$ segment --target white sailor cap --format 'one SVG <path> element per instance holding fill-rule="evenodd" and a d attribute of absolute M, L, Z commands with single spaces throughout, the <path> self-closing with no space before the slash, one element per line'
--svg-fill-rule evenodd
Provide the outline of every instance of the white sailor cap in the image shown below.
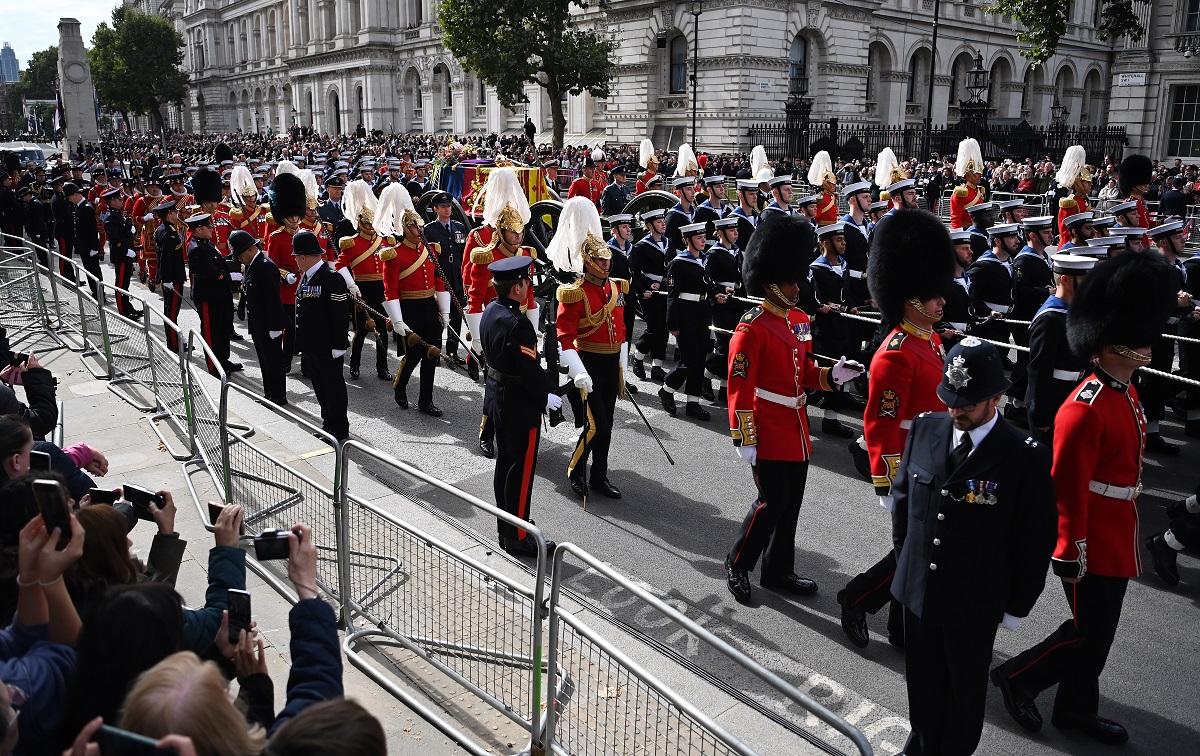
<path fill-rule="evenodd" d="M 1018 233 L 1019 228 L 1018 224 L 1012 223 L 1006 224 L 998 224 L 994 225 L 987 230 L 989 237 L 994 238 L 1015 235 Z"/>
<path fill-rule="evenodd" d="M 1087 253 L 1082 250 L 1094 249 L 1103 250 L 1124 245 L 1124 238 L 1117 236 L 1109 236 L 1107 237 L 1096 237 L 1087 240 L 1087 247 L 1073 247 L 1072 249 L 1080 250 L 1080 253 Z"/>
<path fill-rule="evenodd" d="M 758 182 L 748 179 L 739 179 L 737 182 L 737 191 L 753 191 L 758 189 Z"/>
<path fill-rule="evenodd" d="M 1081 275 L 1094 268 L 1097 262 L 1095 257 L 1086 256 L 1075 254 L 1062 253 L 1051 255 L 1053 273 L 1069 275 Z"/>
<path fill-rule="evenodd" d="M 704 234 L 706 231 L 706 223 L 702 222 L 698 223 L 694 223 L 681 226 L 680 229 L 681 234 L 684 238 L 700 234 Z"/>
<path fill-rule="evenodd" d="M 703 182 L 705 186 L 716 184 L 723 184 L 725 181 L 725 175 L 714 175 L 712 176 L 707 176 L 703 177 Z"/>
<path fill-rule="evenodd" d="M 1153 239 L 1158 239 L 1167 237 L 1181 232 L 1185 225 L 1183 220 L 1175 218 L 1151 229 L 1147 233 Z"/>
<path fill-rule="evenodd" d="M 662 218 L 665 214 L 667 210 L 660 208 L 654 209 L 643 211 L 640 216 L 643 223 L 649 222 L 653 220 Z"/>
<path fill-rule="evenodd" d="M 1025 205 L 1024 199 L 1015 199 L 995 203 L 998 211 L 1003 212 L 1011 210 Z"/>
<path fill-rule="evenodd" d="M 1092 219 L 1093 226 L 1099 228 L 1108 228 L 1112 226 L 1116 223 L 1116 218 L 1112 216 L 1097 216 Z"/>
<path fill-rule="evenodd" d="M 949 233 L 950 237 L 953 244 L 966 243 L 970 244 L 972 232 L 965 230 L 956 230 Z"/>
<path fill-rule="evenodd" d="M 714 228 L 718 230 L 730 229 L 738 227 L 739 220 L 738 216 L 732 215 L 713 221 Z"/>
<path fill-rule="evenodd" d="M 968 213 L 973 216 L 977 213 L 990 212 L 996 208 L 996 203 L 991 201 L 979 203 L 968 208 Z"/>
<path fill-rule="evenodd" d="M 1113 226 L 1109 231 L 1110 236 L 1118 238 L 1142 237 L 1147 233 L 1147 229 L 1140 227 Z"/>
<path fill-rule="evenodd" d="M 914 188 L 916 183 L 914 179 L 910 178 L 906 178 L 889 185 L 885 189 L 890 195 L 894 195 L 904 191 L 910 188 Z"/>
<path fill-rule="evenodd" d="M 840 221 L 832 223 L 819 227 L 816 231 L 818 238 L 824 238 L 838 234 L 843 234 L 845 229 L 845 223 Z"/>
<path fill-rule="evenodd" d="M 684 177 L 678 177 L 673 180 L 672 185 L 674 189 L 679 189 L 695 185 L 696 179 L 694 176 L 686 176 Z"/>
<path fill-rule="evenodd" d="M 655 184 L 661 184 L 665 181 L 661 174 L 656 174 L 648 178 L 644 182 L 647 187 L 651 186 Z"/>
<path fill-rule="evenodd" d="M 1113 206 L 1107 210 L 1114 216 L 1137 209 L 1137 201 L 1126 201 Z"/>
<path fill-rule="evenodd" d="M 1063 221 L 1063 225 L 1068 228 L 1072 228 L 1083 223 L 1093 221 L 1094 213 L 1090 211 L 1086 211 L 1068 216 Z"/>
<path fill-rule="evenodd" d="M 1055 221 L 1055 216 L 1033 216 L 1022 219 L 1020 223 L 1022 227 L 1029 230 L 1048 228 L 1052 227 Z"/>
<path fill-rule="evenodd" d="M 784 184 L 790 184 L 792 180 L 791 175 L 780 175 L 772 178 L 767 181 L 768 185 L 773 189 Z"/>
<path fill-rule="evenodd" d="M 633 215 L 631 214 L 620 213 L 609 216 L 609 223 L 611 227 L 619 224 L 631 224 L 633 220 Z"/>
<path fill-rule="evenodd" d="M 881 210 L 887 210 L 889 203 L 887 200 L 879 200 L 871 203 L 869 210 L 873 212 Z"/>
<path fill-rule="evenodd" d="M 794 201 L 794 203 L 797 207 L 801 207 L 817 203 L 821 197 L 819 194 L 815 194 L 806 196 Z"/>
<path fill-rule="evenodd" d="M 850 184 L 844 187 L 842 191 L 842 196 L 847 197 L 864 192 L 869 192 L 871 187 L 871 182 L 867 181 L 862 181 L 856 183 Z"/>

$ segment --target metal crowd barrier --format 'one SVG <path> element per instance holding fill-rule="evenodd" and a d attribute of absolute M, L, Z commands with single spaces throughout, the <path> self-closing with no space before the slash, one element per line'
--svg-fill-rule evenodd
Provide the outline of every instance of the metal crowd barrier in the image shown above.
<path fill-rule="evenodd" d="M 641 753 L 755 753 L 748 746 L 564 608 L 562 561 L 568 552 L 643 601 L 851 741 L 860 754 L 872 753 L 862 733 L 740 652 L 708 633 L 577 547 L 561 546 L 552 573 L 545 552 L 545 537 L 532 525 L 382 452 L 355 441 L 339 443 L 302 415 L 264 401 L 257 391 L 230 380 L 218 364 L 210 375 L 206 359 L 216 360 L 196 331 L 185 331 L 135 294 L 130 295 L 144 314 L 139 322 L 123 317 L 115 309 L 116 288 L 86 276 L 81 286 L 53 271 L 42 286 L 30 243 L 23 242 L 0 259 L 0 282 L 33 280 L 42 294 L 0 299 L 0 314 L 16 323 L 31 323 L 30 338 L 59 326 L 80 339 L 81 356 L 96 360 L 94 374 L 108 381 L 115 394 L 152 415 L 155 432 L 188 473 L 186 480 L 203 519 L 209 521 L 191 476 L 198 471 L 209 475 L 223 500 L 246 506 L 247 537 L 268 527 L 285 529 L 302 520 L 312 526 L 319 551 L 318 584 L 337 604 L 346 632 L 344 647 L 349 661 L 467 751 L 480 756 L 489 752 L 441 712 L 418 700 L 373 663 L 360 645 L 371 640 L 403 647 L 528 732 L 531 753 L 610 753 L 613 749 Z M 369 479 L 386 482 L 385 498 L 398 500 L 400 513 L 416 504 L 419 496 L 453 500 L 527 531 L 540 548 L 532 583 L 513 579 L 370 500 Z M 272 415 L 271 425 L 314 436 L 323 447 L 298 457 L 232 418 L 265 411 Z M 296 600 L 279 573 L 250 559 L 249 565 L 287 599 Z M 5 262 L 24 265 L 6 279 Z M 52 271 L 63 258 L 46 250 Z M 167 347 L 168 335 L 178 335 L 179 350 Z M 167 436 L 176 436 L 185 448 L 172 449 Z M 613 687 L 596 688 L 607 679 Z"/>

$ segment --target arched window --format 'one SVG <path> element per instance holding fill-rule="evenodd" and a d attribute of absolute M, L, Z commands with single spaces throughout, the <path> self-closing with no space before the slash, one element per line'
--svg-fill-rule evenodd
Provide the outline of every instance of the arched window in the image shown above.
<path fill-rule="evenodd" d="M 792 42 L 790 56 L 789 83 L 789 92 L 795 92 L 799 93 L 800 89 L 807 91 L 808 75 L 808 41 L 803 36 L 797 35 Z M 799 83 L 803 80 L 803 84 Z"/>
<path fill-rule="evenodd" d="M 682 36 L 677 36 L 670 43 L 670 80 L 669 93 L 674 94 L 679 94 L 687 92 L 687 39 Z"/>

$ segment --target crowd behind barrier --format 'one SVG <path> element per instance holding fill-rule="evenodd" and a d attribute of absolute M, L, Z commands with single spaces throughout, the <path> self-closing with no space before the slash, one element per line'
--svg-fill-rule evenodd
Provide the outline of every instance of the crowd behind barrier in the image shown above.
<path fill-rule="evenodd" d="M 618 751 L 659 754 L 772 752 L 779 742 L 748 744 L 744 733 L 729 731 L 647 669 L 663 666 L 658 650 L 619 648 L 572 613 L 563 562 L 568 555 L 634 596 L 645 610 L 664 618 L 767 687 L 789 713 L 789 732 L 830 753 L 874 753 L 863 733 L 791 684 L 719 639 L 595 557 L 570 544 L 560 544 L 553 566 L 545 559 L 545 538 L 533 523 L 522 520 L 357 440 L 339 443 L 299 413 L 264 402 L 256 392 L 231 381 L 218 365 L 212 376 L 206 366 L 207 347 L 197 332 L 182 330 L 143 300 L 140 321 L 116 313 L 116 288 L 85 273 L 85 283 L 76 286 L 71 262 L 25 240 L 5 236 L 0 253 L 0 286 L 21 287 L 21 295 L 0 298 L 0 321 L 22 326 L 13 344 L 47 339 L 77 352 L 115 394 L 145 413 L 168 452 L 185 466 L 193 498 L 205 522 L 210 521 L 191 476 L 208 475 L 224 502 L 244 506 L 246 538 L 266 529 L 309 523 L 318 550 L 317 585 L 335 605 L 346 634 L 343 644 L 348 660 L 467 751 L 481 756 L 489 751 L 446 714 L 414 698 L 373 662 L 363 646 L 378 638 L 402 645 L 528 732 L 531 753 L 600 754 Z M 531 583 L 513 579 L 359 494 L 382 476 L 400 480 L 390 490 L 408 502 L 427 491 L 526 529 L 541 546 Z M 291 430 L 316 437 L 333 451 L 323 456 L 327 476 L 271 450 L 271 440 L 238 420 L 239 411 L 270 411 Z M 273 568 L 247 559 L 248 566 L 294 603 L 297 598 Z M 177 334 L 178 352 L 167 347 L 167 333 Z M 818 736 L 805 721 L 828 725 Z M 50 267 L 36 263 L 44 253 Z"/>

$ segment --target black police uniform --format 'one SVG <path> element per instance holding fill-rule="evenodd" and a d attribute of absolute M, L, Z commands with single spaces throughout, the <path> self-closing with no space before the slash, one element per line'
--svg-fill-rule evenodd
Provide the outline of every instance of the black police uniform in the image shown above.
<path fill-rule="evenodd" d="M 551 385 L 538 359 L 536 334 L 532 325 L 520 309 L 521 303 L 500 295 L 486 306 L 482 317 L 480 338 L 483 353 L 489 367 L 485 384 L 484 411 L 495 423 L 496 463 L 493 484 L 498 508 L 529 521 L 533 482 L 536 469 L 541 417 Z M 528 532 L 498 520 L 500 543 L 525 540 Z"/>
<path fill-rule="evenodd" d="M 438 260 L 447 290 L 452 292 L 452 300 L 456 298 L 460 306 L 465 305 L 466 301 L 462 270 L 467 229 L 452 217 L 446 225 L 437 220 L 428 222 L 424 227 L 425 236 L 427 240 L 440 246 Z M 452 301 L 449 317 L 449 334 L 446 341 L 446 353 L 452 357 L 456 357 L 460 342 L 456 334 L 462 331 L 462 312 L 459 306 L 455 306 Z"/>
<path fill-rule="evenodd" d="M 234 306 L 232 298 L 233 284 L 226 260 L 211 241 L 193 236 L 188 249 L 188 265 L 192 279 L 192 298 L 200 316 L 202 336 L 216 358 L 228 373 L 231 364 L 230 359 L 230 335 L 233 329 Z M 216 368 L 206 354 L 209 372 L 216 375 Z"/>
<path fill-rule="evenodd" d="M 42 203 L 35 197 L 28 202 L 24 204 L 24 227 L 25 233 L 31 242 L 41 248 L 49 249 L 49 227 L 47 223 Z M 44 267 L 48 267 L 48 252 L 40 250 L 35 250 L 40 263 Z"/>
<path fill-rule="evenodd" d="M 154 240 L 157 257 L 157 283 L 162 283 L 163 313 L 166 319 L 177 324 L 182 302 L 183 287 L 187 277 L 183 248 L 183 240 L 178 230 L 171 224 L 164 220 L 155 231 Z M 177 330 L 168 325 L 165 329 L 166 344 L 173 353 L 179 350 L 179 336 Z"/>
<path fill-rule="evenodd" d="M 64 260 L 60 260 L 60 275 L 70 280 L 75 280 L 74 266 L 67 262 L 73 255 L 75 230 L 74 223 L 74 209 L 68 199 L 61 192 L 56 191 L 51 201 L 51 210 L 54 217 L 54 235 L 58 246 L 57 250 Z"/>
<path fill-rule="evenodd" d="M 284 405 L 288 404 L 285 388 L 285 366 L 282 349 L 282 332 L 286 330 L 287 325 L 280 297 L 281 278 L 278 266 L 264 253 L 260 251 L 246 268 L 243 284 L 244 296 L 248 313 L 248 329 L 253 341 L 262 375 L 265 398 L 277 404 Z M 271 336 L 272 331 L 280 333 L 276 338 Z"/>
<path fill-rule="evenodd" d="M 137 261 L 137 252 L 135 248 L 135 239 L 130 222 L 119 209 L 110 209 L 104 217 L 105 231 L 115 272 L 115 284 L 119 289 L 128 290 Z M 119 292 L 115 295 L 119 314 L 129 318 L 141 318 L 141 312 L 132 306 L 127 296 Z"/>
<path fill-rule="evenodd" d="M 348 289 L 343 278 L 322 261 L 312 273 L 302 272 L 297 290 L 296 339 L 297 347 L 301 354 L 303 372 L 311 377 L 315 394 L 321 409 L 322 429 L 340 441 L 349 437 L 349 423 L 347 413 L 347 390 L 343 371 L 344 355 L 333 357 L 333 350 L 345 352 L 349 347 L 347 325 L 350 317 Z"/>
<path fill-rule="evenodd" d="M 638 359 L 652 359 L 661 361 L 665 359 L 668 334 L 666 323 L 667 302 L 665 295 L 653 294 L 647 299 L 644 293 L 652 291 L 651 284 L 659 284 L 659 291 L 666 291 L 666 269 L 669 258 L 669 245 L 665 236 L 658 242 L 648 233 L 632 247 L 630 254 L 630 275 L 631 291 L 640 311 L 646 327 L 633 343 L 633 352 Z"/>
<path fill-rule="evenodd" d="M 75 253 L 80 259 L 85 270 L 93 276 L 89 281 L 93 297 L 100 301 L 101 293 L 99 282 L 103 280 L 103 274 L 100 268 L 100 259 L 101 249 L 95 211 L 85 198 L 74 207 L 74 227 Z"/>
<path fill-rule="evenodd" d="M 704 260 L 705 275 L 715 285 L 718 292 L 723 293 L 728 288 L 733 288 L 734 292 L 724 304 L 714 303 L 712 311 L 712 321 L 714 326 L 730 332 L 735 328 L 749 306 L 732 298 L 746 296 L 741 276 L 742 253 L 739 247 L 728 248 L 720 241 L 708 250 Z M 728 377 L 728 346 L 732 335 L 715 331 L 715 348 L 705 362 L 706 377 L 721 381 L 723 387 Z"/>
<path fill-rule="evenodd" d="M 698 417 L 707 418 L 707 412 L 698 407 L 704 382 L 704 366 L 712 345 L 709 327 L 712 315 L 711 295 L 717 290 L 712 282 L 706 278 L 702 261 L 683 249 L 667 266 L 667 285 L 669 290 L 666 308 L 667 331 L 677 332 L 676 342 L 680 350 L 681 360 L 666 376 L 660 395 L 665 391 L 684 392 L 692 412 L 699 410 Z"/>

